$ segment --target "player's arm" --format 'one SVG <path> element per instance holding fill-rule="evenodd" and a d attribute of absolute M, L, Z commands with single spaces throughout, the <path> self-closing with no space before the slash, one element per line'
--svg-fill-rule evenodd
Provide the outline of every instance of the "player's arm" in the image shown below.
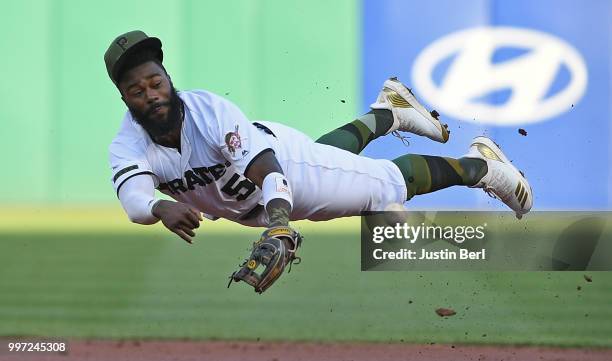
<path fill-rule="evenodd" d="M 284 226 L 288 226 L 292 207 L 292 198 L 288 183 L 278 162 L 272 150 L 269 149 L 262 152 L 253 159 L 250 165 L 245 172 L 245 176 L 255 183 L 262 190 L 264 205 L 269 218 L 269 227 Z"/>
<path fill-rule="evenodd" d="M 156 179 L 151 167 L 146 157 L 147 148 L 140 133 L 135 127 L 127 113 L 119 132 L 109 146 L 109 161 L 112 172 L 111 181 L 121 203 L 130 220 L 135 223 L 147 225 L 157 223 L 160 219 L 165 227 L 190 243 L 194 234 L 193 229 L 199 225 L 200 213 L 196 211 L 186 204 L 161 200 L 155 197 Z"/>
<path fill-rule="evenodd" d="M 255 291 L 261 293 L 271 286 L 283 273 L 286 266 L 291 264 L 297 259 L 296 252 L 301 242 L 301 235 L 290 227 L 289 223 L 293 202 L 289 183 L 285 176 L 273 150 L 273 140 L 268 137 L 273 135 L 265 134 L 252 125 L 237 107 L 226 101 L 221 108 L 223 109 L 219 118 L 219 128 L 216 133 L 220 151 L 224 158 L 234 164 L 237 169 L 243 170 L 243 174 L 261 189 L 263 203 L 269 219 L 268 227 L 254 244 L 250 255 L 235 273 L 231 274 L 230 283 L 243 281 L 254 287 Z"/>
<path fill-rule="evenodd" d="M 266 211 L 269 217 L 268 229 L 262 233 L 258 241 L 254 243 L 250 255 L 240 267 L 240 269 L 232 273 L 228 287 L 233 282 L 243 281 L 252 286 L 256 292 L 261 293 L 270 287 L 283 273 L 286 266 L 291 264 L 297 259 L 296 252 L 301 243 L 302 238 L 300 234 L 294 230 L 288 225 L 292 206 L 292 199 L 288 183 L 274 154 L 270 149 L 259 154 L 253 160 L 251 165 L 245 170 L 245 175 L 261 188 Z"/>
<path fill-rule="evenodd" d="M 191 237 L 195 237 L 194 229 L 199 227 L 199 223 L 202 219 L 199 211 L 188 204 L 177 202 L 157 199 L 155 196 L 155 190 L 153 178 L 150 174 L 140 174 L 125 180 L 118 189 L 118 196 L 123 207 L 132 222 L 146 225 L 153 224 L 161 220 L 165 227 L 179 236 L 189 243 L 193 243 Z"/>
<path fill-rule="evenodd" d="M 124 181 L 118 189 L 118 197 L 130 221 L 140 224 L 147 225 L 156 223 L 160 220 L 152 214 L 151 210 L 157 200 L 154 196 L 154 183 L 151 175 L 147 174 L 142 174 L 130 178 Z"/>

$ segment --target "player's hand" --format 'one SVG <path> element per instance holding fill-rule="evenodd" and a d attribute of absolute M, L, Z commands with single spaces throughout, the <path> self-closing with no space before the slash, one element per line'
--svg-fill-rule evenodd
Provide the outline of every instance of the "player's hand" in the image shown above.
<path fill-rule="evenodd" d="M 192 241 L 191 237 L 195 237 L 195 233 L 193 230 L 199 227 L 199 223 L 202 219 L 201 213 L 194 207 L 184 203 L 165 200 L 159 200 L 154 206 L 152 210 L 153 215 L 160 219 L 166 228 L 179 236 L 191 245 Z"/>

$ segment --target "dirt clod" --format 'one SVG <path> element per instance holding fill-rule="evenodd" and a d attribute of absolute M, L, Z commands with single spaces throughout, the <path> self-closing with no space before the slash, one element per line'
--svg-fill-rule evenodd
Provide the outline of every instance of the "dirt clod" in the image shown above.
<path fill-rule="evenodd" d="M 453 309 L 445 308 L 439 308 L 434 311 L 441 317 L 447 317 L 455 315 L 456 313 Z"/>

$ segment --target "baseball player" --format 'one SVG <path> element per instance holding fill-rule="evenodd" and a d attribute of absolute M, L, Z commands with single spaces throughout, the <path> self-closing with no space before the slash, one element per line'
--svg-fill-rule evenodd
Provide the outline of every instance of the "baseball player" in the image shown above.
<path fill-rule="evenodd" d="M 411 91 L 394 78 L 386 80 L 370 112 L 314 141 L 299 131 L 278 123 L 249 121 L 237 106 L 224 98 L 203 90 L 177 92 L 162 62 L 163 56 L 161 41 L 140 31 L 133 31 L 121 35 L 112 41 L 104 56 L 107 71 L 128 109 L 109 150 L 113 184 L 122 205 L 131 221 L 142 224 L 152 224 L 161 220 L 165 227 L 190 243 L 203 216 L 212 220 L 223 218 L 245 225 L 267 228 L 244 265 L 230 280 L 247 282 L 261 293 L 278 278 L 286 265 L 293 261 L 302 237 L 289 226 L 289 221 L 304 219 L 318 221 L 359 214 L 363 211 L 383 210 L 391 203 L 403 203 L 413 197 L 455 185 L 481 188 L 510 207 L 519 217 L 529 211 L 532 205 L 532 191 L 525 177 L 517 170 L 494 142 L 484 137 L 475 138 L 466 155 L 458 159 L 409 154 L 393 160 L 376 160 L 358 155 L 370 141 L 390 133 L 401 136 L 399 131 L 410 132 L 444 143 L 450 137 L 447 127 L 441 124 L 435 111 L 430 113 L 416 100 Z M 171 197 L 176 201 L 157 199 L 155 189 Z"/>

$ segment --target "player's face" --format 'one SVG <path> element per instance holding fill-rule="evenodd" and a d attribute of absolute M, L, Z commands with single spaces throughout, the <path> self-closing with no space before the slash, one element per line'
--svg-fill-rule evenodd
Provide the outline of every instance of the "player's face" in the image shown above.
<path fill-rule="evenodd" d="M 155 62 L 151 61 L 135 67 L 126 72 L 119 84 L 119 88 L 125 102 L 135 119 L 148 131 L 153 135 L 162 135 L 177 127 L 180 122 L 180 101 L 165 70 Z"/>

